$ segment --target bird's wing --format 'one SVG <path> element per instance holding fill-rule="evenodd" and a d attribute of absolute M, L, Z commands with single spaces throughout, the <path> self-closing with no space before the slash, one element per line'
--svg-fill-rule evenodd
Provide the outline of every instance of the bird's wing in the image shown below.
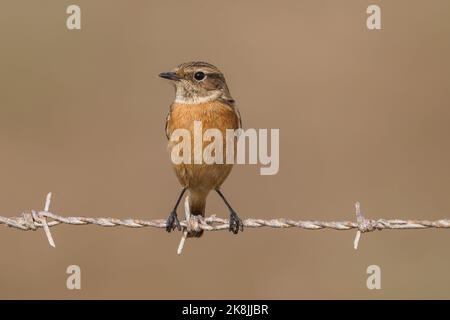
<path fill-rule="evenodd" d="M 165 124 L 165 133 L 168 140 L 170 139 L 169 130 L 169 125 L 170 117 L 172 109 L 172 105 L 171 105 L 167 114 Z"/>
<path fill-rule="evenodd" d="M 238 120 L 238 128 L 241 129 L 242 129 L 242 119 L 240 113 L 240 112 L 237 106 L 234 105 L 233 108 Z"/>
<path fill-rule="evenodd" d="M 227 95 L 221 97 L 221 101 L 230 107 L 234 112 L 238 120 L 238 128 L 241 129 L 242 129 L 242 121 L 240 113 L 238 107 L 237 107 L 234 99 L 228 94 L 228 96 L 225 96 Z"/>

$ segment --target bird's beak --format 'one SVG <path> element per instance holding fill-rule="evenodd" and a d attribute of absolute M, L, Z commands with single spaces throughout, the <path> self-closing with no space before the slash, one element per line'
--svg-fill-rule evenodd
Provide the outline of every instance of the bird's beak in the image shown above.
<path fill-rule="evenodd" d="M 159 77 L 170 80 L 176 81 L 180 80 L 179 76 L 174 72 L 164 72 L 159 74 Z"/>

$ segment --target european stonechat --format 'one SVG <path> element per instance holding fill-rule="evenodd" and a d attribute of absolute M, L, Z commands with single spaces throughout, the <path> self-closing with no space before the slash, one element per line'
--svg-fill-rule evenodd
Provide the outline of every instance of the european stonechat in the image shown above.
<path fill-rule="evenodd" d="M 169 139 L 175 129 L 185 129 L 194 135 L 194 121 L 200 121 L 202 125 L 202 130 L 210 129 L 219 129 L 222 133 L 222 137 L 226 136 L 226 129 L 238 129 L 242 127 L 240 115 L 226 83 L 224 76 L 217 67 L 205 62 L 190 62 L 181 64 L 169 72 L 164 72 L 158 75 L 173 82 L 175 89 L 175 99 L 170 108 L 167 116 L 165 129 L 166 135 L 169 140 L 168 147 L 171 152 L 175 144 Z M 230 212 L 230 223 L 229 230 L 236 235 L 239 230 L 243 231 L 243 223 L 226 199 L 220 189 L 221 186 L 232 170 L 232 164 L 218 163 L 208 164 L 204 163 L 198 164 L 192 163 L 173 164 L 176 175 L 182 186 L 181 192 L 172 211 L 168 217 L 166 230 L 169 232 L 175 229 L 182 230 L 177 216 L 177 208 L 186 190 L 189 192 L 189 205 L 191 214 L 205 216 L 206 199 L 211 190 L 215 190 L 222 199 Z M 195 237 L 200 237 L 204 231 L 192 232 L 188 236 Z M 223 147 L 227 144 L 223 137 Z M 194 159 L 193 153 L 190 159 Z"/>

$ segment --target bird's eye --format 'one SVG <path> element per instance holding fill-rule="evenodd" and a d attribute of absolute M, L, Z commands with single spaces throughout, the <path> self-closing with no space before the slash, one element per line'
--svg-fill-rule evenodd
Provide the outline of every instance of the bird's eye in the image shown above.
<path fill-rule="evenodd" d="M 197 71 L 194 75 L 194 78 L 198 81 L 199 81 L 203 80 L 206 76 L 205 73 L 201 72 L 200 70 L 198 73 Z"/>

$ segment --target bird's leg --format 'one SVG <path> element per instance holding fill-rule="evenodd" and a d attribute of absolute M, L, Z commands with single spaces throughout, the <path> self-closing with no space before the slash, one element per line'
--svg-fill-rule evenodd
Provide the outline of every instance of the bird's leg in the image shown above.
<path fill-rule="evenodd" d="M 170 232 L 176 228 L 180 231 L 181 227 L 177 216 L 177 212 L 176 212 L 180 202 L 187 188 L 188 187 L 184 187 L 181 192 L 171 213 L 170 213 L 168 218 L 166 222 L 166 232 Z"/>
<path fill-rule="evenodd" d="M 219 189 L 216 189 L 216 191 L 222 199 L 230 212 L 230 216 L 229 229 L 233 234 L 237 234 L 240 229 L 241 233 L 243 230 L 243 223 L 242 221 L 234 210 L 228 202 L 222 193 Z"/>

